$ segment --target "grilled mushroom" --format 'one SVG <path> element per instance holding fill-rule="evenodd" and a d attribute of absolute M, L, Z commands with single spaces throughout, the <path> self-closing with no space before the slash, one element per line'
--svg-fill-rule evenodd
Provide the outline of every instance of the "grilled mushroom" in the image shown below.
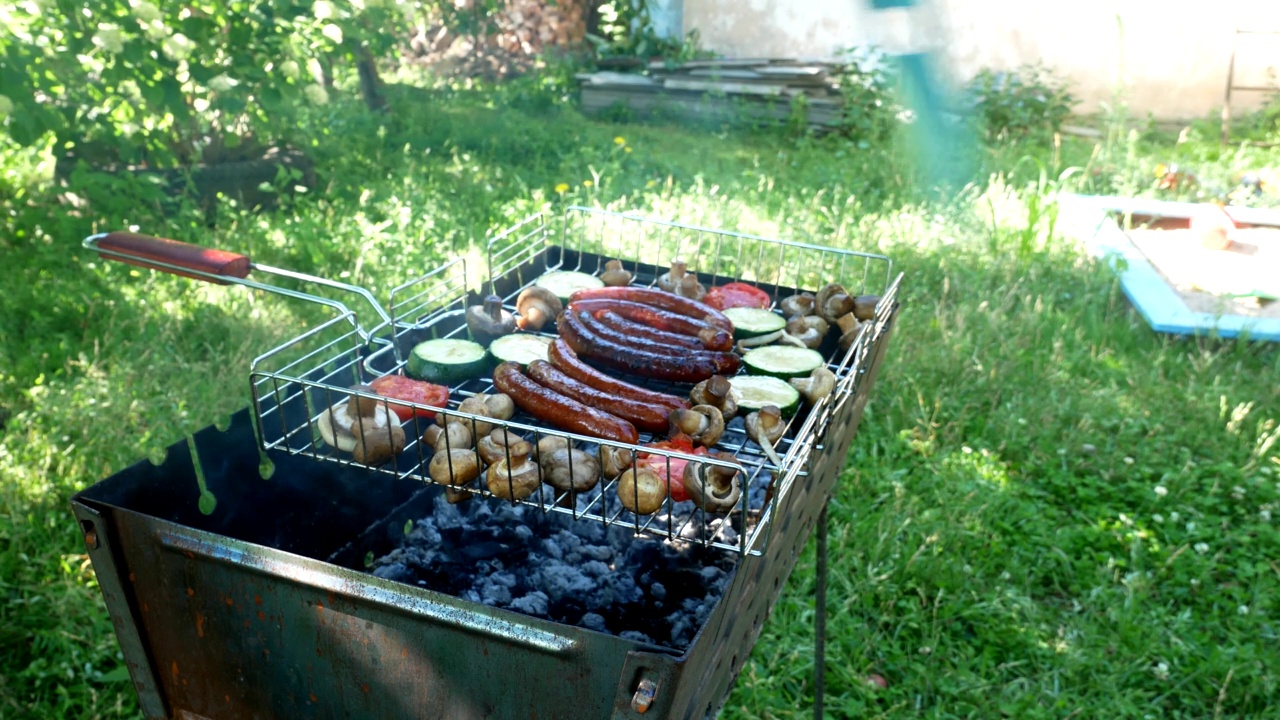
<path fill-rule="evenodd" d="M 802 394 L 811 405 L 815 404 L 825 397 L 831 394 L 835 386 L 835 376 L 827 367 L 821 366 L 815 369 L 807 378 L 793 378 L 788 382 Z"/>
<path fill-rule="evenodd" d="M 422 437 L 423 443 L 433 448 L 437 453 L 446 452 L 456 449 L 471 449 L 473 441 L 469 427 L 459 422 L 452 422 L 443 427 L 435 424 L 428 426 Z"/>
<path fill-rule="evenodd" d="M 544 435 L 539 439 L 534 451 L 534 458 L 540 462 L 542 457 L 549 455 L 557 450 L 570 448 L 571 444 L 569 440 L 563 437 L 548 435 Z"/>
<path fill-rule="evenodd" d="M 624 269 L 621 262 L 615 259 L 607 261 L 605 265 L 605 269 L 600 278 L 606 286 L 624 286 L 630 284 L 633 276 L 632 273 Z"/>
<path fill-rule="evenodd" d="M 797 316 L 791 318 L 787 323 L 785 330 L 786 336 L 793 338 L 806 347 L 812 349 L 817 348 L 821 343 L 823 339 L 823 335 L 807 323 L 803 317 Z"/>
<path fill-rule="evenodd" d="M 695 385 L 690 394 L 690 400 L 696 405 L 708 405 L 719 409 L 723 420 L 727 422 L 735 416 L 738 410 L 738 405 L 732 394 L 732 386 L 724 376 L 716 375 Z"/>
<path fill-rule="evenodd" d="M 643 465 L 627 469 L 619 478 L 616 490 L 619 499 L 623 506 L 634 513 L 642 515 L 652 514 L 661 508 L 667 494 L 667 490 L 665 484 L 657 473 L 649 467 Z"/>
<path fill-rule="evenodd" d="M 355 453 L 358 445 L 364 446 L 357 461 L 368 464 L 381 464 L 377 457 L 386 450 L 379 451 L 376 446 L 383 444 L 394 450 L 393 455 L 403 449 L 405 443 L 404 434 L 398 419 L 387 407 L 385 403 L 376 398 L 353 395 L 324 410 L 317 419 L 317 427 L 324 442 L 342 451 Z M 357 392 L 372 393 L 372 388 L 367 385 L 356 385 L 350 389 Z M 382 444 L 377 435 L 386 436 L 386 442 Z M 399 431 L 398 447 L 395 432 Z"/>
<path fill-rule="evenodd" d="M 842 333 L 839 342 L 840 349 L 847 351 L 856 339 L 865 323 L 857 319 L 854 313 L 850 312 L 840 317 L 836 323 Z"/>
<path fill-rule="evenodd" d="M 504 457 L 490 466 L 486 476 L 486 484 L 490 492 L 499 497 L 511 500 L 518 500 L 527 497 L 536 491 L 540 483 L 540 473 L 538 465 L 531 460 L 532 446 L 526 441 L 513 442 L 508 448 L 509 457 Z"/>
<path fill-rule="evenodd" d="M 481 467 L 478 457 L 474 451 L 467 449 L 456 449 L 446 452 L 437 452 L 432 458 L 428 466 L 428 475 L 436 483 L 457 487 L 464 485 L 474 480 L 480 475 Z"/>
<path fill-rule="evenodd" d="M 575 449 L 561 448 L 540 456 L 539 464 L 542 470 L 543 481 L 560 491 L 584 492 L 594 487 L 598 483 L 600 476 L 600 466 L 595 457 L 584 451 Z"/>
<path fill-rule="evenodd" d="M 821 336 L 825 336 L 830 328 L 830 323 L 821 317 L 816 315 L 808 315 L 798 318 L 809 328 L 813 329 Z"/>
<path fill-rule="evenodd" d="M 675 291 L 679 295 L 694 300 L 701 300 L 706 294 L 706 290 L 704 286 L 698 282 L 694 275 L 688 274 L 683 277 Z"/>
<path fill-rule="evenodd" d="M 352 433 L 354 444 L 352 455 L 356 462 L 373 466 L 380 465 L 392 459 L 402 451 L 406 444 L 406 437 L 403 429 L 395 415 L 380 407 L 370 416 L 363 416 L 353 424 Z"/>
<path fill-rule="evenodd" d="M 774 445 L 781 439 L 785 431 L 785 425 L 782 421 L 780 410 L 776 405 L 766 405 L 758 411 L 749 414 L 746 419 L 746 426 L 747 434 L 760 445 L 769 459 L 777 466 L 781 466 L 782 462 L 774 449 Z"/>
<path fill-rule="evenodd" d="M 485 298 L 482 305 L 468 307 L 465 315 L 467 325 L 473 339 L 477 342 L 487 346 L 494 339 L 514 332 L 516 323 L 514 316 L 502 308 L 502 300 L 499 296 L 492 294 Z"/>
<path fill-rule="evenodd" d="M 553 320 L 563 311 L 563 306 L 559 298 L 548 289 L 535 285 L 527 288 L 521 292 L 516 301 L 516 311 L 518 315 L 517 324 L 520 329 L 528 331 L 538 331 L 549 321 Z"/>
<path fill-rule="evenodd" d="M 515 406 L 512 399 L 509 395 L 502 393 L 495 394 L 482 394 L 483 402 L 489 417 L 499 420 L 508 420 L 513 417 L 515 410 Z"/>
<path fill-rule="evenodd" d="M 672 260 L 669 271 L 659 276 L 656 281 L 657 286 L 665 291 L 675 293 L 680 283 L 687 273 L 687 264 L 681 260 Z"/>
<path fill-rule="evenodd" d="M 690 410 L 681 409 L 673 410 L 669 415 L 669 422 L 670 434 L 684 433 L 690 437 L 693 442 L 708 447 L 713 446 L 720 438 L 724 431 L 725 425 L 724 419 L 719 409 L 710 405 L 695 405 Z"/>
<path fill-rule="evenodd" d="M 456 423 L 461 423 L 471 430 L 473 437 L 484 437 L 494 428 L 492 423 L 477 420 L 473 422 L 470 418 L 466 418 L 456 414 L 448 414 L 444 419 L 445 424 Z M 487 395 L 481 394 L 467 398 L 461 402 L 458 408 L 458 412 L 467 413 L 478 416 L 492 418 L 486 402 Z"/>
<path fill-rule="evenodd" d="M 815 312 L 815 296 L 811 293 L 807 292 L 803 292 L 796 295 L 789 296 L 781 301 L 780 307 L 786 317 L 806 316 L 811 315 Z"/>
<path fill-rule="evenodd" d="M 529 444 L 522 437 L 504 428 L 495 427 L 489 434 L 481 438 L 477 445 L 477 449 L 481 458 L 486 464 L 491 465 L 506 459 L 511 448 L 517 447 L 517 443 Z"/>
<path fill-rule="evenodd" d="M 599 451 L 599 457 L 601 469 L 605 478 L 616 478 L 632 466 L 634 458 L 632 452 L 624 448 L 605 445 L 601 445 Z"/>
<path fill-rule="evenodd" d="M 836 322 L 838 318 L 850 312 L 854 309 L 855 300 L 842 285 L 832 283 L 821 289 L 815 298 L 815 312 L 829 322 Z"/>
<path fill-rule="evenodd" d="M 877 295 L 864 295 L 856 297 L 852 311 L 856 318 L 864 321 L 873 319 L 875 316 L 876 309 L 881 298 Z"/>
<path fill-rule="evenodd" d="M 683 478 L 684 487 L 691 500 L 702 509 L 708 512 L 719 513 L 731 511 L 741 497 L 741 486 L 738 469 L 711 465 L 700 462 L 689 462 L 685 468 Z M 737 460 L 732 454 L 720 452 L 712 452 L 707 455 L 720 460 L 731 461 Z"/>

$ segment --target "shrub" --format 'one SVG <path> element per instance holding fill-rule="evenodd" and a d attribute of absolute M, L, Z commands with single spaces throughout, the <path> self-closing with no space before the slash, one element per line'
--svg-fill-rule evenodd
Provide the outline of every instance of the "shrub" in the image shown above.
<path fill-rule="evenodd" d="M 1043 65 L 1025 65 L 1013 72 L 999 72 L 986 69 L 979 72 L 966 88 L 966 94 L 988 142 L 1012 140 L 1045 140 L 1058 131 L 1079 101 L 1069 90 L 1065 81 Z"/>

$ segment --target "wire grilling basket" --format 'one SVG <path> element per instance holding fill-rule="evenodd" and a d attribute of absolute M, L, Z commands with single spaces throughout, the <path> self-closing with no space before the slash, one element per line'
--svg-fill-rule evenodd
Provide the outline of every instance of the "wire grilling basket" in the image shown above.
<path fill-rule="evenodd" d="M 811 456 L 821 452 L 829 420 L 856 394 L 870 356 L 886 334 L 900 279 L 891 277 L 891 261 L 883 256 L 782 241 L 590 209 L 570 208 L 561 217 L 537 214 L 490 239 L 481 283 L 472 282 L 466 258 L 457 258 L 391 291 L 385 321 L 369 331 L 362 327 L 349 310 L 255 359 L 251 369 L 252 396 L 262 447 L 331 462 L 360 466 L 353 453 L 336 449 L 322 438 L 321 423 L 348 402 L 379 403 L 388 414 L 398 408 L 404 415 L 405 448 L 390 461 L 367 467 L 372 472 L 432 482 L 431 463 L 437 453 L 422 437 L 431 424 L 463 423 L 477 440 L 497 429 L 509 446 L 519 436 L 536 448 L 551 437 L 594 456 L 601 468 L 645 458 L 670 472 L 692 461 L 740 472 L 741 492 L 734 508 L 726 513 L 709 513 L 689 501 L 676 502 L 669 493 L 657 512 L 638 516 L 618 501 L 618 479 L 606 473 L 587 491 L 572 488 L 592 484 L 573 478 L 563 491 L 542 482 L 534 493 L 514 501 L 516 489 L 487 486 L 483 475 L 449 488 L 455 500 L 478 495 L 497 502 L 518 502 L 587 522 L 624 526 L 638 533 L 708 546 L 740 554 L 764 553 L 775 511 L 795 483 L 804 483 Z M 715 448 L 733 455 L 732 461 L 644 445 L 664 438 L 644 431 L 635 445 L 557 430 L 518 410 L 508 421 L 459 409 L 467 398 L 497 394 L 490 374 L 451 384 L 449 401 L 439 406 L 407 403 L 351 388 L 385 375 L 404 373 L 412 347 L 428 339 L 469 337 L 464 312 L 490 292 L 502 298 L 504 309 L 514 312 L 517 295 L 548 271 L 571 270 L 597 275 L 615 258 L 633 275 L 632 285 L 653 285 L 674 259 L 682 259 L 705 287 L 741 280 L 770 293 L 775 308 L 782 298 L 839 281 L 853 294 L 880 295 L 875 315 L 845 351 L 830 337 L 819 349 L 837 381 L 833 393 L 789 417 L 783 438 L 775 447 L 778 465 L 747 435 L 742 416 L 730 421 Z M 638 386 L 685 397 L 691 386 L 619 375 Z M 556 337 L 549 325 L 537 334 Z M 450 452 L 448 477 L 456 479 Z M 442 448 L 452 449 L 446 433 Z"/>

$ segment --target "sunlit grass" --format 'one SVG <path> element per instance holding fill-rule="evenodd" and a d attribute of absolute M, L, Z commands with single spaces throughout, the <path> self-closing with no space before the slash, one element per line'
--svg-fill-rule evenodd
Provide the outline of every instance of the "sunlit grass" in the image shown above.
<path fill-rule="evenodd" d="M 136 717 L 137 705 L 66 501 L 70 494 L 246 405 L 251 358 L 331 313 L 295 302 L 171 278 L 97 259 L 77 246 L 88 231 L 137 224 L 145 231 L 248 253 L 260 262 L 358 283 L 378 294 L 462 252 L 476 258 L 486 235 L 536 211 L 582 204 L 887 254 L 906 275 L 900 324 L 831 509 L 827 703 L 832 717 L 1250 717 L 1264 716 L 1277 692 L 1276 595 L 1280 587 L 1276 425 L 1280 417 L 1280 356 L 1268 345 L 1156 336 L 1128 306 L 1113 277 L 1058 231 L 1053 193 L 1076 182 L 1059 167 L 995 155 L 992 163 L 1014 171 L 944 202 L 917 194 L 892 150 L 857 150 L 842 141 L 589 122 L 565 107 L 491 109 L 493 97 L 406 92 L 389 118 L 337 106 L 315 125 L 322 185 L 276 213 L 254 216 L 225 208 L 213 230 L 188 212 L 161 219 L 122 198 L 94 196 L 95 212 L 76 217 L 44 195 L 5 199 L 0 227 L 0 405 L 7 414 L 0 444 L 0 716 L 51 718 Z M 792 718 L 811 712 L 813 549 L 802 558 L 727 704 L 726 718 Z M 863 678 L 883 674 L 890 687 L 874 690 Z"/>

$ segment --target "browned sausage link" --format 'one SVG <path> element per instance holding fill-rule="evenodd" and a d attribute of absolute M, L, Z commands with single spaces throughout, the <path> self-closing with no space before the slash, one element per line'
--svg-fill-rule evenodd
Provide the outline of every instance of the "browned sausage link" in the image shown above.
<path fill-rule="evenodd" d="M 651 432 L 664 432 L 668 429 L 670 409 L 664 406 L 647 404 L 619 397 L 599 390 L 572 378 L 545 360 L 534 360 L 527 366 L 526 373 L 534 381 L 556 392 L 632 423 L 639 429 Z"/>
<path fill-rule="evenodd" d="M 552 364 L 568 376 L 600 391 L 619 397 L 643 403 L 663 406 L 666 410 L 679 409 L 688 409 L 691 405 L 686 399 L 650 390 L 619 380 L 597 370 L 581 360 L 563 338 L 554 338 L 548 348 L 548 358 Z"/>
<path fill-rule="evenodd" d="M 718 374 L 731 375 L 737 372 L 741 364 L 741 359 L 736 353 L 716 352 L 704 350 L 691 351 L 681 348 L 675 353 L 665 348 L 651 348 L 652 343 L 646 344 L 614 331 L 589 314 L 585 314 L 579 318 L 588 331 L 595 334 L 607 343 L 615 344 L 620 347 L 639 350 L 657 355 L 673 355 L 679 357 L 691 357 L 710 360 L 715 365 Z"/>
<path fill-rule="evenodd" d="M 594 437 L 634 444 L 638 441 L 639 435 L 634 425 L 620 418 L 590 407 L 536 383 L 522 373 L 519 364 L 504 362 L 493 371 L 494 383 L 497 388 L 511 397 L 515 405 L 536 418 L 564 430 Z"/>
<path fill-rule="evenodd" d="M 593 299 L 611 299 L 624 300 L 649 305 L 713 324 L 730 332 L 734 329 L 731 320 L 720 311 L 706 304 L 659 289 L 635 286 L 621 286 L 583 289 L 576 292 L 570 297 L 570 301 Z"/>
<path fill-rule="evenodd" d="M 605 310 L 612 311 L 627 319 L 644 326 L 685 336 L 700 343 L 706 350 L 729 351 L 733 346 L 732 333 L 710 324 L 651 306 L 633 302 L 618 300 L 582 300 L 570 304 L 570 310 L 586 310 L 594 315 Z"/>
<path fill-rule="evenodd" d="M 661 355 L 632 348 L 611 345 L 589 329 L 587 323 L 597 323 L 587 312 L 567 312 L 562 315 L 561 334 L 578 354 L 620 371 L 643 377 L 687 383 L 695 383 L 708 378 L 713 374 L 727 374 L 718 368 L 718 364 L 712 353 L 693 353 L 680 357 Z"/>
<path fill-rule="evenodd" d="M 592 313 L 594 317 L 608 327 L 633 337 L 640 337 L 674 347 L 681 347 L 693 350 L 719 350 L 726 351 L 732 349 L 732 336 L 720 328 L 708 325 L 699 334 L 698 338 L 659 329 L 625 318 L 611 310 L 599 310 Z"/>

